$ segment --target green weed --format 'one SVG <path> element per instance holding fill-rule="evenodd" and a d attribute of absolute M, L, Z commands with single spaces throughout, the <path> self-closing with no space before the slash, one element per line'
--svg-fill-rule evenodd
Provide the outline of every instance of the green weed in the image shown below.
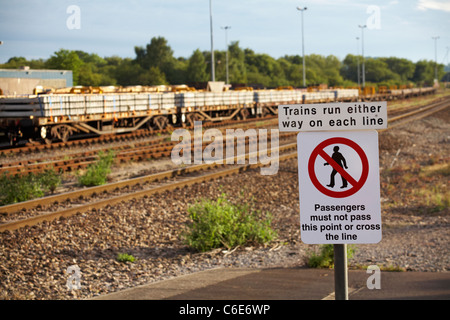
<path fill-rule="evenodd" d="M 78 181 L 80 185 L 87 186 L 96 186 L 101 185 L 106 183 L 108 175 L 111 171 L 110 167 L 114 161 L 114 153 L 111 149 L 106 155 L 103 151 L 99 152 L 99 160 L 93 164 L 89 165 L 85 173 L 79 176 L 78 177 Z"/>
<path fill-rule="evenodd" d="M 237 205 L 233 204 L 227 199 L 225 194 L 222 194 L 217 201 L 205 200 L 195 204 L 188 208 L 189 217 L 192 221 L 188 226 L 186 231 L 182 235 L 186 243 L 193 248 L 199 251 L 206 251 L 217 248 L 225 247 L 229 249 L 249 243 L 268 243 L 276 237 L 276 233 L 271 227 L 271 217 L 269 213 L 263 214 L 259 211 L 252 210 L 250 206 L 246 203 Z"/>
<path fill-rule="evenodd" d="M 319 253 L 314 252 L 310 252 L 307 263 L 308 267 L 313 268 L 334 268 L 334 244 L 324 244 L 319 246 Z M 347 258 L 349 259 L 353 256 L 355 248 L 352 246 L 347 245 Z"/>
<path fill-rule="evenodd" d="M 46 169 L 43 173 L 39 174 L 39 179 L 44 189 L 44 191 L 50 191 L 51 194 L 53 194 L 58 186 L 61 184 L 61 174 L 57 173 L 54 169 L 55 168 L 48 168 L 50 169 Z"/>
<path fill-rule="evenodd" d="M 120 262 L 124 262 L 122 263 L 129 262 L 133 262 L 137 259 L 133 256 L 125 253 L 119 253 L 116 258 L 117 261 Z"/>
<path fill-rule="evenodd" d="M 5 172 L 0 178 L 0 205 L 6 205 L 30 200 L 36 198 L 43 197 L 48 192 L 54 193 L 54 192 L 61 182 L 61 177 L 59 173 L 55 172 L 53 168 L 46 170 L 42 173 L 35 174 L 31 173 L 26 175 L 7 175 Z"/>

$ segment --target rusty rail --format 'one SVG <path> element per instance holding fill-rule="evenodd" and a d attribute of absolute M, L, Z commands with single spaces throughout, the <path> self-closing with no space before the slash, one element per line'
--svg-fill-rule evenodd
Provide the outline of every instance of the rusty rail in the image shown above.
<path fill-rule="evenodd" d="M 4 223 L 0 225 L 0 233 L 7 230 L 11 231 L 27 225 L 31 226 L 43 221 L 47 221 L 76 214 L 77 213 L 86 212 L 95 209 L 100 209 L 106 206 L 131 199 L 139 198 L 156 193 L 191 185 L 200 182 L 206 181 L 256 168 L 265 165 L 258 163 L 241 165 L 196 177 L 194 177 L 175 182 L 169 182 L 163 185 L 140 191 L 125 194 L 91 203 L 86 204 L 50 213 L 43 214 L 28 218 L 11 222 Z M 123 181 L 102 186 L 94 187 L 62 194 L 28 201 L 0 207 L 0 213 L 5 214 L 9 214 L 23 210 L 27 210 L 35 208 L 38 206 L 45 206 L 53 203 L 76 199 L 80 197 L 88 197 L 95 194 L 111 191 L 126 187 L 178 177 L 184 174 L 208 170 L 222 166 L 226 166 L 226 159 L 224 159 L 222 164 L 202 164 L 168 171 Z M 296 142 L 278 147 L 278 152 L 288 151 L 297 148 Z M 295 157 L 298 153 L 294 152 L 287 155 L 279 155 L 279 161 L 283 161 Z M 254 155 L 252 154 L 247 154 L 246 159 Z M 233 157 L 233 161 L 237 159 L 237 157 Z"/>

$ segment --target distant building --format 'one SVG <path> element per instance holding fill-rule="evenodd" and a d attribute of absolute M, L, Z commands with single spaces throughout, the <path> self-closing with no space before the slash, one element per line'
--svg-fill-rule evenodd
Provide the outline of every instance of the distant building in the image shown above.
<path fill-rule="evenodd" d="M 28 67 L 23 67 L 20 69 L 0 69 L 0 89 L 3 95 L 13 96 L 33 94 L 36 88 L 47 89 L 56 89 L 68 87 L 73 87 L 73 74 L 71 70 L 35 70 Z"/>

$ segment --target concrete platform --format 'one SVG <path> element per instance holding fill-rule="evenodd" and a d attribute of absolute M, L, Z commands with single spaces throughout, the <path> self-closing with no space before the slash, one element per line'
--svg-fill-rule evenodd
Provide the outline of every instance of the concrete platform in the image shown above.
<path fill-rule="evenodd" d="M 284 300 L 334 300 L 334 270 L 324 269 L 289 268 L 253 269 L 219 268 L 196 273 L 129 289 L 97 297 L 92 300 Z M 349 300 L 450 300 L 450 273 L 416 272 L 395 272 L 381 271 L 380 278 L 381 288 L 371 290 L 367 288 L 367 280 L 372 274 L 362 270 L 348 270 L 348 276 Z"/>

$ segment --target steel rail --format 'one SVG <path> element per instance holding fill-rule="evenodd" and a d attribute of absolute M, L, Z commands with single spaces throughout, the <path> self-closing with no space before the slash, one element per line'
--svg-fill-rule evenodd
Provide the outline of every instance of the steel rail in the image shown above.
<path fill-rule="evenodd" d="M 125 194 L 91 203 L 81 205 L 59 211 L 39 215 L 15 221 L 0 224 L 0 232 L 8 230 L 15 230 L 26 225 L 33 225 L 40 222 L 61 217 L 66 217 L 81 212 L 86 212 L 93 209 L 99 209 L 105 206 L 135 198 L 138 198 L 158 192 L 175 189 L 181 187 L 241 172 L 253 168 L 264 166 L 264 164 L 258 163 L 256 164 L 247 164 L 223 170 L 213 173 L 205 174 L 199 177 L 185 178 L 181 181 L 175 182 L 170 182 L 164 185 L 140 191 Z M 184 174 L 213 169 L 224 165 L 230 159 L 224 159 L 222 164 L 201 164 L 150 175 L 109 184 L 47 197 L 0 207 L 0 213 L 8 214 L 22 210 L 34 209 L 38 206 L 48 205 L 53 203 L 76 199 L 82 196 L 89 196 L 126 187 L 130 187 L 141 184 L 159 181 L 176 177 Z M 278 147 L 279 152 L 291 150 L 297 147 L 296 142 Z M 296 157 L 296 152 L 286 155 L 279 155 L 279 161 L 283 161 L 289 158 Z M 236 162 L 241 157 L 237 156 L 232 158 Z M 244 157 L 248 158 L 256 154 L 248 154 Z M 276 150 L 278 149 L 274 148 L 268 150 Z M 257 152 L 257 156 L 262 152 Z"/>
<path fill-rule="evenodd" d="M 84 152 L 77 157 L 76 158 L 59 160 L 59 157 L 54 157 L 42 162 L 37 162 L 38 159 L 23 161 L 19 161 L 12 163 L 0 164 L 0 174 L 4 173 L 9 175 L 14 174 L 24 174 L 41 172 L 49 168 L 53 168 L 56 172 L 63 171 L 73 171 L 84 168 L 97 161 L 98 159 L 97 153 L 100 151 L 111 150 L 117 151 L 114 161 L 116 163 L 146 159 L 155 159 L 170 156 L 172 148 L 180 142 L 178 141 L 160 143 L 159 145 L 147 145 L 144 142 L 142 145 L 132 149 L 121 146 L 94 151 Z M 292 135 L 292 133 L 283 133 L 280 137 L 280 139 L 285 139 Z"/>
<path fill-rule="evenodd" d="M 440 111 L 450 106 L 450 97 L 446 97 L 445 99 L 441 101 L 435 102 L 427 106 L 419 108 L 410 112 L 394 117 L 388 119 L 388 123 L 392 124 L 386 129 L 382 129 L 378 131 L 385 131 L 404 124 L 411 121 L 419 119 Z M 399 121 L 404 120 L 406 121 Z"/>
<path fill-rule="evenodd" d="M 239 173 L 262 166 L 262 164 L 259 163 L 255 164 L 247 164 L 213 173 L 206 174 L 199 177 L 190 178 L 182 181 L 174 182 L 144 190 L 97 201 L 93 203 L 90 203 L 59 211 L 44 214 L 17 221 L 6 223 L 0 225 L 0 232 L 9 231 L 13 231 L 22 227 L 28 226 L 32 226 L 45 221 L 51 221 L 63 217 L 68 217 L 79 213 L 83 213 L 94 210 L 99 210 L 107 206 L 110 206 L 125 201 L 133 199 L 137 199 L 157 193 L 169 191 L 199 183 Z M 297 151 L 289 154 L 280 156 L 278 161 L 283 161 L 297 157 Z"/>
<path fill-rule="evenodd" d="M 88 151 L 77 154 L 73 154 L 71 159 L 60 159 L 61 157 L 56 156 L 49 158 L 37 158 L 29 160 L 16 161 L 7 163 L 0 164 L 0 173 L 13 174 L 22 174 L 42 172 L 52 166 L 57 171 L 71 171 L 84 168 L 98 159 L 97 153 L 101 151 L 117 150 L 116 158 L 117 162 L 122 162 L 145 158 L 159 158 L 170 155 L 170 150 L 179 141 L 173 141 L 167 142 L 165 137 L 160 139 L 134 143 L 132 150 L 129 145 L 125 146 L 114 146 L 93 151 Z M 243 125 L 248 125 L 248 123 L 241 123 L 235 128 L 239 128 Z M 44 162 L 40 160 L 45 159 Z M 264 121 L 268 121 L 266 118 Z"/>

